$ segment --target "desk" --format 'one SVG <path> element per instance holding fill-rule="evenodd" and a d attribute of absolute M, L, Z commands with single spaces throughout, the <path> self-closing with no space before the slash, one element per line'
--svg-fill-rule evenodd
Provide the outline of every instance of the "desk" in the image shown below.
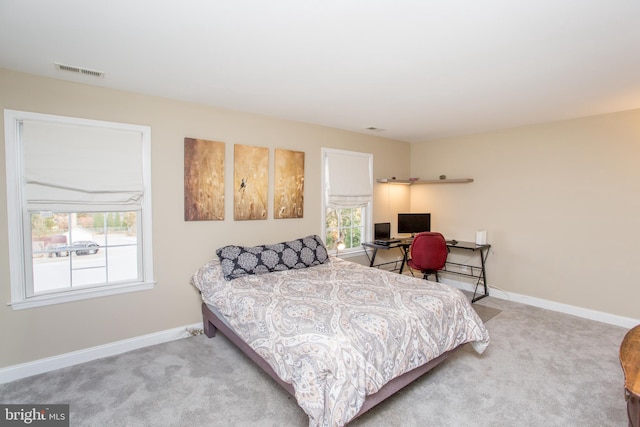
<path fill-rule="evenodd" d="M 400 239 L 402 240 L 385 245 L 377 244 L 373 242 L 366 242 L 362 244 L 365 253 L 370 262 L 370 267 L 379 267 L 386 265 L 395 264 L 395 267 L 391 271 L 397 271 L 401 275 L 408 258 L 409 248 L 413 240 L 409 239 Z M 402 254 L 402 257 L 401 261 L 390 261 L 385 263 L 375 264 L 376 255 L 379 249 L 387 250 L 399 248 Z M 400 268 L 397 267 L 398 262 L 400 263 Z"/>
<path fill-rule="evenodd" d="M 476 279 L 474 293 L 472 299 L 473 303 L 485 297 L 489 296 L 489 289 L 487 285 L 485 264 L 488 256 L 491 245 L 487 244 L 479 245 L 473 242 L 465 242 L 459 241 L 455 244 L 451 241 L 447 241 L 447 245 L 450 250 L 461 250 L 470 251 L 479 256 L 480 265 L 475 265 L 456 263 L 448 261 L 442 271 L 448 273 L 455 274 Z M 484 292 L 478 295 L 478 286 L 482 284 Z"/>
<path fill-rule="evenodd" d="M 451 239 L 446 241 L 449 250 L 463 250 L 477 253 L 480 259 L 480 265 L 475 265 L 447 262 L 444 269 L 442 271 L 448 273 L 455 274 L 476 279 L 475 287 L 472 302 L 475 302 L 489 295 L 489 289 L 487 285 L 485 264 L 488 256 L 491 245 L 487 244 L 481 245 L 471 242 L 456 241 L 455 245 Z M 396 267 L 390 271 L 398 271 L 401 275 L 408 260 L 412 239 L 408 238 L 386 245 L 382 245 L 371 242 L 362 243 L 366 255 L 370 262 L 370 267 L 377 267 L 396 263 Z M 379 249 L 388 250 L 396 248 L 400 249 L 402 253 L 402 260 L 375 264 L 376 255 Z M 484 293 L 478 294 L 478 288 L 482 283 Z M 396 268 L 399 261 L 400 267 Z"/>

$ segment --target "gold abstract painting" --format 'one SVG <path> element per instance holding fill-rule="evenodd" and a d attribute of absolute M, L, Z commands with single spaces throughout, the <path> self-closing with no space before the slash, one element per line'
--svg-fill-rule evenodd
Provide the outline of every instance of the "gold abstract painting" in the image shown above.
<path fill-rule="evenodd" d="M 225 144 L 221 142 L 190 138 L 184 138 L 184 203 L 185 221 L 220 220 L 224 220 L 224 176 Z"/>
<path fill-rule="evenodd" d="M 234 145 L 234 220 L 258 220 L 267 219 L 268 211 L 268 148 L 239 145 Z"/>
<path fill-rule="evenodd" d="M 304 209 L 304 161 L 305 153 L 303 152 L 280 149 L 275 149 L 274 164 L 275 169 L 274 178 L 274 219 L 295 218 L 302 218 Z"/>

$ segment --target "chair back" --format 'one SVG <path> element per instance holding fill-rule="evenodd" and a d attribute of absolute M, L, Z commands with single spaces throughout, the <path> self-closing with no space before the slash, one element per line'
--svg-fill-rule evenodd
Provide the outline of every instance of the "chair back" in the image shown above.
<path fill-rule="evenodd" d="M 422 232 L 417 234 L 414 238 L 410 249 L 410 253 L 413 267 L 422 271 L 435 271 L 443 269 L 445 265 L 448 253 L 448 248 L 444 237 L 441 233 L 435 232 Z"/>

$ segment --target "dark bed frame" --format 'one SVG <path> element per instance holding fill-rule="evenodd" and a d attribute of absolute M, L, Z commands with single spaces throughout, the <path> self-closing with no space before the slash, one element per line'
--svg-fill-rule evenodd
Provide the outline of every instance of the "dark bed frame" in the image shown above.
<path fill-rule="evenodd" d="M 210 338 L 214 337 L 218 329 L 221 332 L 235 345 L 269 375 L 282 387 L 295 398 L 295 393 L 292 384 L 284 382 L 275 372 L 270 365 L 207 307 L 206 303 L 202 303 L 203 325 L 204 334 Z M 354 419 L 366 412 L 376 405 L 397 392 L 443 362 L 446 358 L 462 346 L 457 347 L 457 348 L 444 353 L 436 358 L 421 366 L 400 376 L 393 379 L 386 384 L 377 392 L 366 397 L 364 404 Z"/>

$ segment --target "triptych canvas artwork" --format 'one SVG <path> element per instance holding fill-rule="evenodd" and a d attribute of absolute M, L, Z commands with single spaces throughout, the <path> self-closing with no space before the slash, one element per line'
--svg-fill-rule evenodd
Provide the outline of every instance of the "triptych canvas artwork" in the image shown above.
<path fill-rule="evenodd" d="M 225 143 L 216 141 L 191 138 L 184 138 L 184 209 L 186 221 L 212 221 L 225 220 Z M 233 204 L 235 220 L 261 220 L 268 218 L 269 172 L 269 148 L 234 144 Z M 274 149 L 274 182 L 273 215 L 274 219 L 302 218 L 304 209 L 304 152 L 281 149 Z"/>

